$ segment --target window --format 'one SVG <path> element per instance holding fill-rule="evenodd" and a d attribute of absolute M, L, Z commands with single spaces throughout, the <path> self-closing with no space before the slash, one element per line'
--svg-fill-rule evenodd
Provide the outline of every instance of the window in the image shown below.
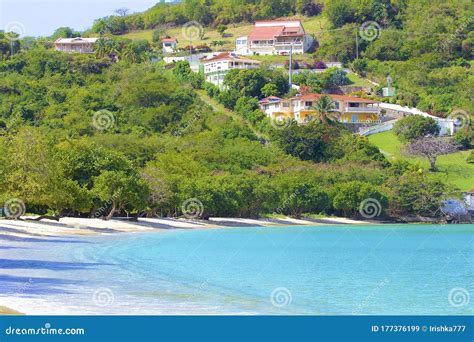
<path fill-rule="evenodd" d="M 306 101 L 305 103 L 305 107 L 311 107 L 313 103 L 310 101 Z"/>
<path fill-rule="evenodd" d="M 284 102 L 283 105 L 284 108 L 288 108 L 289 107 L 289 103 Z"/>

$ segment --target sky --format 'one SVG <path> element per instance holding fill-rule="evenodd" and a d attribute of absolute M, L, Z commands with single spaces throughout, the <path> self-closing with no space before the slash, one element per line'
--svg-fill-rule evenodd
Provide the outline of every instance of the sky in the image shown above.
<path fill-rule="evenodd" d="M 4 30 L 13 31 L 19 33 L 23 36 L 50 36 L 58 27 L 69 26 L 76 30 L 81 31 L 91 27 L 93 20 L 113 14 L 114 10 L 120 8 L 128 8 L 130 13 L 143 11 L 151 7 L 160 0 L 0 0 L 0 30 Z"/>

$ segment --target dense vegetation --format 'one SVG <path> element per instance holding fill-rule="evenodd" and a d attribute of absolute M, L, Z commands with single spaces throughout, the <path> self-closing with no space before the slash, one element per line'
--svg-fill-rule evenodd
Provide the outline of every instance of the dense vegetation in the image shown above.
<path fill-rule="evenodd" d="M 44 214 L 48 212 L 65 215 L 110 216 L 117 214 L 180 215 L 183 201 L 195 197 L 204 204 L 203 217 L 216 215 L 251 216 L 274 213 L 299 215 L 303 213 L 329 213 L 357 215 L 360 202 L 367 196 L 379 199 L 391 213 L 408 214 L 414 210 L 406 201 L 417 201 L 418 190 L 436 188 L 436 194 L 422 197 L 428 207 L 437 206 L 446 187 L 441 184 L 425 186 L 432 183 L 426 176 L 408 165 L 390 165 L 365 138 L 357 138 L 342 128 L 329 124 L 316 124 L 300 128 L 293 125 L 274 133 L 274 138 L 263 145 L 248 125 L 225 114 L 215 112 L 198 97 L 183 75 L 189 74 L 185 66 L 165 71 L 160 64 L 120 62 L 115 64 L 105 63 L 94 56 L 66 55 L 37 46 L 0 63 L 0 71 L 3 82 L 0 96 L 1 196 L 3 201 L 17 197 L 25 202 L 29 212 Z M 255 88 L 241 89 L 247 99 L 261 91 L 263 83 Z M 395 180 L 403 174 L 409 185 L 401 189 Z M 399 192 L 409 191 L 416 197 L 400 197 Z M 270 77 L 268 70 L 260 70 L 261 74 Z M 347 198 L 340 198 L 342 192 Z"/>
<path fill-rule="evenodd" d="M 0 32 L 0 201 L 17 198 L 26 203 L 28 212 L 101 217 L 117 215 L 183 215 L 182 203 L 195 198 L 204 206 L 199 217 L 220 216 L 252 217 L 269 214 L 330 214 L 360 216 L 360 205 L 367 199 L 376 199 L 385 214 L 397 217 L 413 214 L 437 217 L 441 201 L 454 191 L 418 164 L 402 161 L 390 162 L 366 138 L 353 135 L 342 126 L 319 115 L 319 121 L 300 127 L 291 122 L 278 125 L 271 123 L 258 108 L 258 100 L 269 95 L 281 96 L 288 93 L 287 79 L 284 72 L 263 67 L 255 70 L 234 70 L 226 75 L 224 92 L 204 81 L 202 76 L 191 72 L 187 63 L 176 63 L 171 71 L 160 63 L 150 63 L 153 47 L 146 41 L 132 41 L 110 36 L 131 30 L 181 24 L 191 20 L 214 26 L 296 14 L 317 15 L 322 10 L 334 29 L 322 34 L 315 59 L 339 59 L 361 74 L 383 79 L 389 72 L 399 90 L 395 101 L 446 115 L 456 108 L 472 110 L 472 21 L 467 20 L 472 13 L 460 0 L 435 5 L 426 0 L 342 1 L 271 0 L 255 1 L 186 0 L 180 5 L 159 4 L 144 13 L 128 15 L 124 12 L 95 22 L 90 32 L 103 34 L 93 55 L 64 54 L 52 51 L 51 39 L 15 40 L 13 46 L 6 35 Z M 316 77 L 304 72 L 294 80 L 317 91 L 348 83 L 346 75 L 339 70 L 330 69 Z M 361 23 L 374 19 L 384 28 L 379 38 L 373 42 L 359 41 L 360 58 L 356 60 L 355 36 Z M 468 127 L 457 138 L 466 149 L 472 141 L 472 130 Z M 203 100 L 204 92 L 229 111 L 217 111 Z M 52 38 L 78 35 L 73 29 L 59 28 Z M 428 121 L 416 124 L 422 132 L 433 130 Z M 439 46 L 447 34 L 449 39 L 449 54 Z"/>

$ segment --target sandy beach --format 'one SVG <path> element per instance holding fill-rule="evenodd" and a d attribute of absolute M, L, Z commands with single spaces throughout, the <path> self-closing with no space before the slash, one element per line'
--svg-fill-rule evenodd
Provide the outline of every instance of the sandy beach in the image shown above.
<path fill-rule="evenodd" d="M 273 227 L 286 226 L 346 224 L 369 224 L 372 222 L 366 221 L 358 221 L 345 218 L 312 218 L 296 219 L 288 217 L 280 218 L 247 219 L 241 218 L 211 218 L 208 220 L 196 220 L 176 218 L 141 218 L 137 221 L 131 221 L 124 218 L 115 218 L 107 221 L 101 219 L 64 217 L 57 221 L 46 219 L 40 221 L 24 220 L 12 220 L 0 219 L 0 240 L 3 236 L 5 240 L 18 238 L 76 236 L 84 236 L 102 234 L 125 233 L 152 232 L 158 232 L 171 229 L 208 229 L 238 227 Z"/>

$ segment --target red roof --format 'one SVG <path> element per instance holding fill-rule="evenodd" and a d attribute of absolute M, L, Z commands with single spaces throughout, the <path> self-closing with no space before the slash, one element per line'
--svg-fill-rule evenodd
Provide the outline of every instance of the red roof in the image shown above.
<path fill-rule="evenodd" d="M 266 27 L 254 27 L 252 31 L 248 37 L 248 40 L 271 40 L 275 38 L 273 37 L 280 35 L 283 31 L 285 27 L 283 26 L 270 26 Z"/>
<path fill-rule="evenodd" d="M 174 38 L 166 38 L 162 39 L 162 42 L 174 42 L 178 41 Z"/>
<path fill-rule="evenodd" d="M 206 62 L 208 61 L 212 61 L 217 60 L 230 58 L 230 53 L 228 52 L 222 52 L 224 53 L 219 53 L 219 54 L 215 56 L 205 60 Z"/>
<path fill-rule="evenodd" d="M 281 22 L 297 22 L 301 24 L 301 20 L 283 19 L 275 19 L 271 20 L 258 20 L 254 23 L 272 23 L 281 24 Z"/>
<path fill-rule="evenodd" d="M 280 102 L 282 99 L 278 97 L 274 96 L 269 96 L 259 101 L 259 103 L 263 105 L 263 104 L 274 103 Z"/>
<path fill-rule="evenodd" d="M 206 63 L 210 61 L 223 60 L 229 59 L 230 60 L 240 60 L 244 62 L 248 61 L 249 62 L 261 63 L 260 61 L 252 60 L 247 58 L 243 58 L 231 52 L 224 52 L 208 59 L 205 59 L 204 62 Z"/>
<path fill-rule="evenodd" d="M 348 102 L 352 102 L 373 103 L 380 103 L 377 101 L 356 97 L 343 95 L 327 94 L 318 94 L 314 93 L 312 94 L 308 94 L 295 97 L 291 98 L 294 99 L 305 101 L 309 101 L 318 100 L 323 96 L 328 96 L 334 100 L 344 101 Z"/>

